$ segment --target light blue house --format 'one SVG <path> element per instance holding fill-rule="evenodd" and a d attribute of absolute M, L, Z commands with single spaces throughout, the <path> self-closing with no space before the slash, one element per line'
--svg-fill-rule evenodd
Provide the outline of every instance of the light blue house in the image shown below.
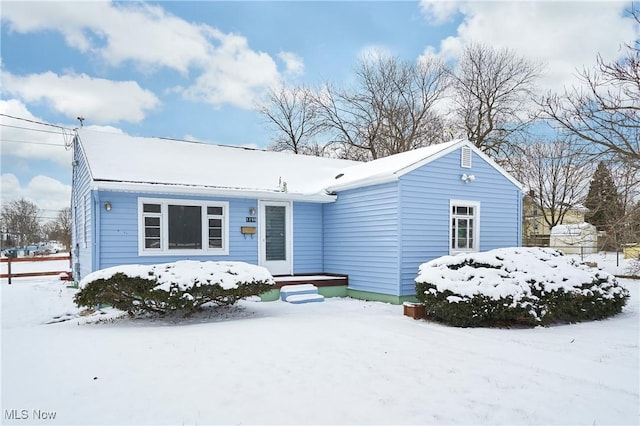
<path fill-rule="evenodd" d="M 521 184 L 466 140 L 456 140 L 364 163 L 166 139 L 133 137 L 122 134 L 80 129 L 75 140 L 72 198 L 72 255 L 75 280 L 95 270 L 117 265 L 163 263 L 182 259 L 243 261 L 264 266 L 282 282 L 326 281 L 320 292 L 398 303 L 413 298 L 418 264 L 446 254 L 521 245 Z"/>

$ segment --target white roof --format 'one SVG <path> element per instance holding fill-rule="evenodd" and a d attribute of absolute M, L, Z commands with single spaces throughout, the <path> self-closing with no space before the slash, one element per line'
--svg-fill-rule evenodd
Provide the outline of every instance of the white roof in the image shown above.
<path fill-rule="evenodd" d="M 301 199 L 311 201 L 330 201 L 336 198 L 329 193 L 342 190 L 396 180 L 402 175 L 465 144 L 472 147 L 479 155 L 484 155 L 466 140 L 460 139 L 414 150 L 367 162 L 325 158 L 231 146 L 157 138 L 135 137 L 120 133 L 111 133 L 82 128 L 77 132 L 88 163 L 94 187 L 102 189 L 140 191 L 147 192 L 176 192 L 207 195 L 230 195 L 252 197 L 267 196 L 280 199 Z M 487 160 L 518 186 L 520 185 L 498 166 L 485 156 Z"/>
<path fill-rule="evenodd" d="M 327 188 L 330 192 L 394 180 L 400 176 L 433 160 L 440 157 L 461 145 L 468 142 L 463 139 L 457 139 L 452 141 L 433 145 L 412 150 L 367 162 L 360 162 L 357 164 L 341 170 L 340 175 L 336 175 L 333 180 L 328 182 Z"/>
<path fill-rule="evenodd" d="M 185 192 L 193 192 L 199 188 L 210 194 L 213 189 L 223 192 L 245 192 L 248 197 L 255 193 L 271 193 L 276 197 L 285 195 L 289 198 L 302 195 L 331 199 L 326 193 L 322 184 L 328 176 L 335 176 L 340 170 L 358 163 L 353 161 L 308 156 L 238 147 L 146 137 L 135 137 L 120 133 L 111 133 L 79 128 L 78 134 L 96 187 L 107 189 L 134 190 L 138 189 L 154 191 L 170 189 Z M 286 181 L 286 193 L 281 183 Z"/>

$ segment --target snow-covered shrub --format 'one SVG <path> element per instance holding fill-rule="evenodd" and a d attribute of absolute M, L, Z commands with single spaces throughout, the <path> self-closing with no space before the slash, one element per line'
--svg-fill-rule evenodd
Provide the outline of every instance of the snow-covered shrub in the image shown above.
<path fill-rule="evenodd" d="M 270 290 L 274 283 L 273 278 L 265 268 L 241 262 L 217 262 L 180 261 L 173 263 L 150 265 L 123 265 L 100 270 L 87 275 L 80 283 L 81 290 L 75 295 L 74 302 L 79 306 L 92 307 L 99 304 L 106 304 L 127 312 L 131 315 L 150 312 L 163 313 L 182 311 L 187 315 L 207 303 L 219 305 L 231 305 L 243 298 L 260 295 Z"/>
<path fill-rule="evenodd" d="M 587 267 L 553 249 L 531 248 L 507 248 L 484 252 L 441 257 L 421 265 L 416 280 L 416 297 L 426 305 L 427 315 L 432 319 L 459 327 L 522 325 L 546 325 L 559 322 L 574 322 L 601 319 L 620 313 L 629 296 L 628 291 L 618 283 L 614 276 L 603 271 Z"/>

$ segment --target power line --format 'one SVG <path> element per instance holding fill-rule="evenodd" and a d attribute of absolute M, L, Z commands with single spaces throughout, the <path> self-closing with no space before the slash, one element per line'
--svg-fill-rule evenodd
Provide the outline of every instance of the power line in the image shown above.
<path fill-rule="evenodd" d="M 35 120 L 28 119 L 20 117 L 13 116 L 8 114 L 0 113 L 0 116 L 2 116 L 14 119 L 32 123 L 61 129 L 63 130 L 72 131 L 73 129 L 66 128 L 62 126 L 39 121 Z"/>
<path fill-rule="evenodd" d="M 71 140 L 72 138 L 72 134 L 76 129 L 70 129 L 59 125 L 55 125 L 48 123 L 40 121 L 19 117 L 13 116 L 8 114 L 0 113 L 0 116 L 2 116 L 13 119 L 23 121 L 40 125 L 52 127 L 61 130 L 60 134 L 62 135 L 65 149 L 68 150 L 71 148 L 72 144 Z M 44 143 L 30 142 L 36 144 L 42 144 Z M 38 131 L 37 129 L 26 129 L 29 130 L 33 130 Z"/>
<path fill-rule="evenodd" d="M 24 130 L 28 130 L 33 131 L 63 135 L 66 134 L 60 131 L 55 131 L 42 129 L 38 129 L 19 126 L 12 125 L 1 123 L 0 124 L 1 127 L 6 127 Z"/>
<path fill-rule="evenodd" d="M 22 143 L 27 144 L 39 145 L 56 146 L 65 147 L 66 149 L 66 144 L 47 143 L 43 142 L 26 141 L 22 140 L 2 139 L 0 139 L 0 142 Z"/>

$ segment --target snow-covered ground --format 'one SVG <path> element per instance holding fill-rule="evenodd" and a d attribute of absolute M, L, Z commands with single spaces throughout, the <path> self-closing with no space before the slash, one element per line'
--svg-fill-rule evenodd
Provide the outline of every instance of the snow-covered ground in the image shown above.
<path fill-rule="evenodd" d="M 54 279 L 16 279 L 12 286 L 0 280 L 2 303 L 1 424 L 493 424 L 639 424 L 640 397 L 639 339 L 640 333 L 640 280 L 620 280 L 631 291 L 631 299 L 620 315 L 605 321 L 531 329 L 458 329 L 402 316 L 402 306 L 345 299 L 328 299 L 323 303 L 296 305 L 280 302 L 242 301 L 239 306 L 207 312 L 185 321 L 115 319 L 95 323 L 95 318 L 80 317 L 71 300 L 75 290 Z M 599 260 L 599 265 L 613 273 L 616 258 Z"/>

